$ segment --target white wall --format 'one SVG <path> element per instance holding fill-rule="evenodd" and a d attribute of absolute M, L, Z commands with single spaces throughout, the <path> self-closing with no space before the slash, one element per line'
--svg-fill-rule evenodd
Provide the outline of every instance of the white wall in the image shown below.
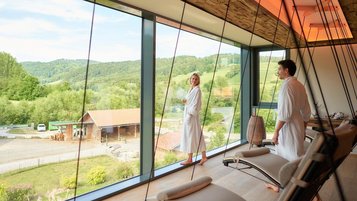
<path fill-rule="evenodd" d="M 318 106 L 320 114 L 324 117 L 327 113 L 322 98 L 321 90 L 324 97 L 327 107 L 328 113 L 331 114 L 335 112 L 343 112 L 351 117 L 351 110 L 347 101 L 346 95 L 338 71 L 338 66 L 335 62 L 331 48 L 328 46 L 323 47 L 309 48 L 312 56 L 314 65 L 316 70 L 316 74 L 318 78 L 316 78 L 307 49 L 299 49 L 304 58 L 305 66 L 308 71 L 308 74 L 312 88 L 313 93 L 316 98 L 316 102 Z M 348 88 L 354 110 L 357 111 L 357 96 L 356 98 L 357 89 L 356 66 L 353 67 L 346 45 L 342 46 L 335 46 L 338 53 L 338 56 Z M 301 69 L 301 63 L 297 56 L 297 50 L 291 50 L 291 58 L 296 62 L 298 69 L 297 73 L 295 74 L 302 83 L 306 83 L 305 75 Z M 312 101 L 311 95 L 309 95 L 310 105 L 314 115 L 315 113 L 315 108 Z M 348 46 L 357 54 L 357 44 Z M 316 81 L 319 80 L 322 89 L 320 90 Z M 305 85 L 308 91 L 307 83 Z"/>

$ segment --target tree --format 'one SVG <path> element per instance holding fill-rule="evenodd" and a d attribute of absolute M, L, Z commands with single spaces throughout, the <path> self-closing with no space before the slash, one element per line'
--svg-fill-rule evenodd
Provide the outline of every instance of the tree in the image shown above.
<path fill-rule="evenodd" d="M 215 124 L 214 126 L 210 127 L 210 130 L 216 133 L 212 136 L 211 135 L 210 142 L 208 147 L 208 151 L 209 150 L 223 146 L 225 143 L 225 138 L 224 134 L 226 133 L 226 130 L 224 126 L 220 124 Z"/>
<path fill-rule="evenodd" d="M 0 52 L 0 93 L 5 95 L 11 100 L 33 100 L 39 97 L 44 96 L 43 92 L 43 88 L 39 83 L 38 79 L 28 74 L 23 68 L 21 64 L 17 63 L 16 59 L 9 54 L 8 53 Z"/>
<path fill-rule="evenodd" d="M 66 91 L 62 92 L 56 91 L 45 97 L 37 99 L 34 103 L 33 110 L 30 121 L 36 124 L 41 123 L 47 123 L 51 121 L 65 120 L 76 121 L 81 117 L 83 100 L 83 91 Z"/>

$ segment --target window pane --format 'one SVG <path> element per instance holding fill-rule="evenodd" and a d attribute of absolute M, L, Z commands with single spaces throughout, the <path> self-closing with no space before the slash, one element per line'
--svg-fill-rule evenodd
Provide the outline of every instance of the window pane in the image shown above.
<path fill-rule="evenodd" d="M 213 85 L 205 124 L 205 128 L 208 130 L 209 140 L 208 150 L 210 150 L 221 147 L 227 144 L 227 140 L 229 136 L 229 143 L 237 141 L 241 139 L 240 130 L 240 98 L 239 94 L 240 90 L 241 77 L 240 70 L 240 48 L 225 44 L 222 44 L 220 55 L 219 54 L 215 75 L 209 75 L 211 82 L 204 85 L 205 90 L 208 92 L 211 85 Z"/>
<path fill-rule="evenodd" d="M 281 60 L 285 59 L 285 50 L 275 50 L 273 51 L 263 51 L 259 52 L 259 70 L 260 68 L 259 75 L 260 99 L 258 102 L 258 109 L 254 112 L 258 115 L 263 117 L 268 139 L 271 139 L 273 134 L 276 122 L 276 113 L 275 109 L 278 97 L 279 90 L 282 82 L 277 78 L 278 62 Z"/>
<path fill-rule="evenodd" d="M 93 163 L 93 167 L 87 167 L 89 159 L 85 160 L 86 156 L 81 157 L 80 167 L 83 168 L 80 172 L 79 178 L 85 178 L 91 186 L 82 189 L 81 193 L 92 190 L 133 177 L 139 174 L 140 160 L 140 122 L 141 66 L 141 18 L 97 5 L 96 9 L 92 41 L 91 62 L 89 67 L 87 92 L 85 113 L 83 117 L 84 121 L 84 126 L 87 131 L 92 131 L 91 141 L 97 145 L 106 159 L 105 160 Z M 100 173 L 106 174 L 102 179 Z"/>
<path fill-rule="evenodd" d="M 202 105 L 200 113 L 200 125 L 203 126 L 203 136 L 208 150 L 225 145 L 227 140 L 229 129 L 232 122 L 234 107 L 237 97 L 240 80 L 240 48 L 224 44 L 222 44 L 215 80 L 212 82 L 219 44 L 219 42 L 197 35 L 183 31 L 181 31 L 177 46 L 177 50 L 173 64 L 173 59 L 179 30 L 162 24 L 157 24 L 156 69 L 156 109 L 155 113 L 156 117 L 156 140 L 158 139 L 155 162 L 156 168 L 161 167 L 183 160 L 187 158 L 187 154 L 180 151 L 181 142 L 180 142 L 183 131 L 183 121 L 184 105 L 182 102 L 190 88 L 189 79 L 193 72 L 197 72 L 200 76 L 201 80 L 200 87 L 202 94 Z M 239 131 L 240 127 L 239 118 L 239 107 L 233 122 L 232 133 L 230 141 L 235 141 L 240 138 Z M 210 92 L 210 87 L 212 83 L 214 84 L 208 110 L 206 110 Z M 170 80 L 170 72 L 172 68 L 172 74 Z M 165 96 L 167 92 L 167 97 L 165 103 Z"/>
<path fill-rule="evenodd" d="M 18 188 L 36 200 L 46 200 L 50 197 L 55 200 L 62 200 L 73 197 L 76 178 L 78 151 L 80 147 L 80 156 L 77 195 L 88 192 L 133 176 L 139 174 L 140 108 L 140 86 L 141 18 L 136 17 L 103 7 L 97 5 L 95 15 L 90 62 L 83 120 L 84 124 L 81 129 L 82 113 L 90 30 L 93 4 L 83 1 L 52 1 L 48 4 L 38 1 L 18 1 L 6 0 L 1 2 L 0 11 L 0 25 L 3 29 L 0 33 L 0 187 L 8 191 Z M 78 143 L 81 135 L 82 141 Z"/>
<path fill-rule="evenodd" d="M 278 78 L 276 74 L 277 72 L 278 66 L 278 62 L 283 59 L 285 58 L 285 51 L 283 50 L 276 50 L 274 51 L 263 51 L 259 52 L 259 80 L 260 94 L 259 98 L 260 98 L 258 102 L 277 102 L 277 96 L 279 87 L 280 89 L 281 82 L 278 81 Z"/>
<path fill-rule="evenodd" d="M 267 136 L 265 137 L 268 139 L 272 139 L 274 133 L 276 121 L 277 113 L 276 114 L 276 109 L 262 109 L 262 108 L 258 110 L 257 113 L 263 118 L 266 132 Z"/>

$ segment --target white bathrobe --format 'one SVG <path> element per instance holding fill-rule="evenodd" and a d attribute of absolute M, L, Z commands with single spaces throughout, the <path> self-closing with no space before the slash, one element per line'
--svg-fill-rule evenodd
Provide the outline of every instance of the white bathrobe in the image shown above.
<path fill-rule="evenodd" d="M 193 153 L 205 151 L 206 147 L 203 134 L 201 138 L 201 143 L 199 143 L 200 139 L 200 135 L 202 134 L 199 116 L 199 113 L 201 109 L 201 91 L 199 87 L 200 86 L 196 86 L 190 90 L 186 96 L 186 102 L 184 111 L 183 124 L 183 132 L 181 136 L 181 140 L 180 151 L 187 153 Z M 196 149 L 200 146 L 198 150 Z"/>
<path fill-rule="evenodd" d="M 309 120 L 311 113 L 306 92 L 304 86 L 294 77 L 289 77 L 284 80 L 278 96 L 278 120 L 286 122 L 279 132 L 278 143 L 275 148 L 276 148 L 276 153 L 290 161 L 294 160 L 305 154 L 304 149 L 304 142 L 305 132 L 304 121 L 306 122 Z"/>

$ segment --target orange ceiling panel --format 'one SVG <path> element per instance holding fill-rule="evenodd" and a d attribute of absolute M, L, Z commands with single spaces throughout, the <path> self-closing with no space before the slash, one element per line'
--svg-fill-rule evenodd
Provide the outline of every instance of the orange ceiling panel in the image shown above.
<path fill-rule="evenodd" d="M 295 31 L 301 35 L 301 37 L 305 36 L 308 42 L 353 38 L 352 34 L 338 0 L 284 0 L 288 11 L 288 15 L 286 14 L 282 0 L 254 0 L 270 12 L 287 25 L 290 25 L 288 17 L 292 20 L 292 26 Z M 301 28 L 302 26 L 303 34 Z"/>

